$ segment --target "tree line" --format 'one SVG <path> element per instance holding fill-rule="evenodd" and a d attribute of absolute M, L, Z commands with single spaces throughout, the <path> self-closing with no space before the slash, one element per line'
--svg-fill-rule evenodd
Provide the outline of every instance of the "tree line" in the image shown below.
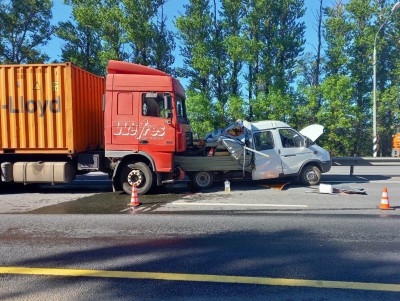
<path fill-rule="evenodd" d="M 113 59 L 133 62 L 153 67 L 187 80 L 187 105 L 193 131 L 200 137 L 237 119 L 253 121 L 269 119 L 285 121 L 298 130 L 312 123 L 322 124 L 326 129 L 319 142 L 335 156 L 370 156 L 372 152 L 372 119 L 373 49 L 376 36 L 377 62 L 377 125 L 380 156 L 390 156 L 392 134 L 399 121 L 400 81 L 400 11 L 391 11 L 395 1 L 383 0 L 315 0 L 312 7 L 306 7 L 303 0 L 189 0 L 180 14 L 173 20 L 174 28 L 168 28 L 164 8 L 167 0 L 64 0 L 72 9 L 72 17 L 52 26 L 52 0 L 5 0 L 0 3 L 0 63 L 41 63 L 49 61 L 48 55 L 41 50 L 54 34 L 64 41 L 60 61 L 69 61 L 96 74 L 105 75 L 108 60 Z M 315 18 L 313 23 L 314 41 L 312 51 L 306 51 L 304 15 L 307 9 L 311 10 Z M 178 51 L 183 63 L 181 67 L 174 67 L 177 40 L 180 46 Z"/>

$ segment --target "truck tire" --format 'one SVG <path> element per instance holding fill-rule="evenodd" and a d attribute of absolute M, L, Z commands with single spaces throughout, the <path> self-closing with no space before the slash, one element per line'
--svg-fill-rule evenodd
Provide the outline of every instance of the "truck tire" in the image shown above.
<path fill-rule="evenodd" d="M 213 185 L 214 177 L 213 173 L 204 171 L 199 171 L 201 172 L 196 172 L 191 175 L 190 177 L 195 188 L 200 189 L 205 189 L 209 188 Z"/>
<path fill-rule="evenodd" d="M 142 162 L 137 162 L 135 163 L 131 163 L 124 166 L 122 170 L 120 179 L 123 190 L 128 194 L 132 194 L 132 185 L 135 184 L 137 188 L 137 193 L 140 195 L 146 194 L 153 186 L 154 181 L 155 177 L 149 166 Z"/>
<path fill-rule="evenodd" d="M 300 174 L 300 180 L 303 184 L 308 185 L 318 185 L 321 179 L 321 172 L 319 168 L 317 166 L 313 165 L 306 165 L 302 170 Z"/>

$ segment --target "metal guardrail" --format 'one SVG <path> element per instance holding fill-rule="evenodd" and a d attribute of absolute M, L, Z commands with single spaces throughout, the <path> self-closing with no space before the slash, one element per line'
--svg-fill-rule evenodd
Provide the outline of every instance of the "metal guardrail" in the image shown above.
<path fill-rule="evenodd" d="M 354 172 L 354 166 L 400 166 L 400 158 L 394 157 L 332 157 L 332 166 L 349 166 L 350 168 L 350 176 L 352 176 Z"/>

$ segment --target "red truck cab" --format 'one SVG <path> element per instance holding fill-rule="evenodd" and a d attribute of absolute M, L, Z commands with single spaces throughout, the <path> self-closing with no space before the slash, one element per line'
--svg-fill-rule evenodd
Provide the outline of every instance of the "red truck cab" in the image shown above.
<path fill-rule="evenodd" d="M 132 185 L 136 185 L 139 194 L 144 194 L 155 186 L 173 181 L 174 176 L 178 176 L 173 163 L 174 153 L 185 152 L 187 145 L 192 144 L 192 134 L 186 114 L 184 89 L 178 80 L 159 70 L 136 64 L 111 60 L 108 65 L 108 74 L 106 80 L 105 104 L 104 108 L 105 136 L 105 155 L 110 161 L 113 168 L 113 184 L 114 190 L 122 189 L 128 193 L 132 190 Z"/>

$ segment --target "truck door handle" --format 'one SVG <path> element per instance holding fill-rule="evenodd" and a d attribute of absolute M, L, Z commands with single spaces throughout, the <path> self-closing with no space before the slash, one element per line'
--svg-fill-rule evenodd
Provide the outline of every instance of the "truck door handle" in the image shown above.
<path fill-rule="evenodd" d="M 149 141 L 147 140 L 140 140 L 139 143 L 142 144 L 149 144 Z"/>
<path fill-rule="evenodd" d="M 289 157 L 296 156 L 296 154 L 289 154 L 287 155 L 282 156 L 284 157 Z"/>

